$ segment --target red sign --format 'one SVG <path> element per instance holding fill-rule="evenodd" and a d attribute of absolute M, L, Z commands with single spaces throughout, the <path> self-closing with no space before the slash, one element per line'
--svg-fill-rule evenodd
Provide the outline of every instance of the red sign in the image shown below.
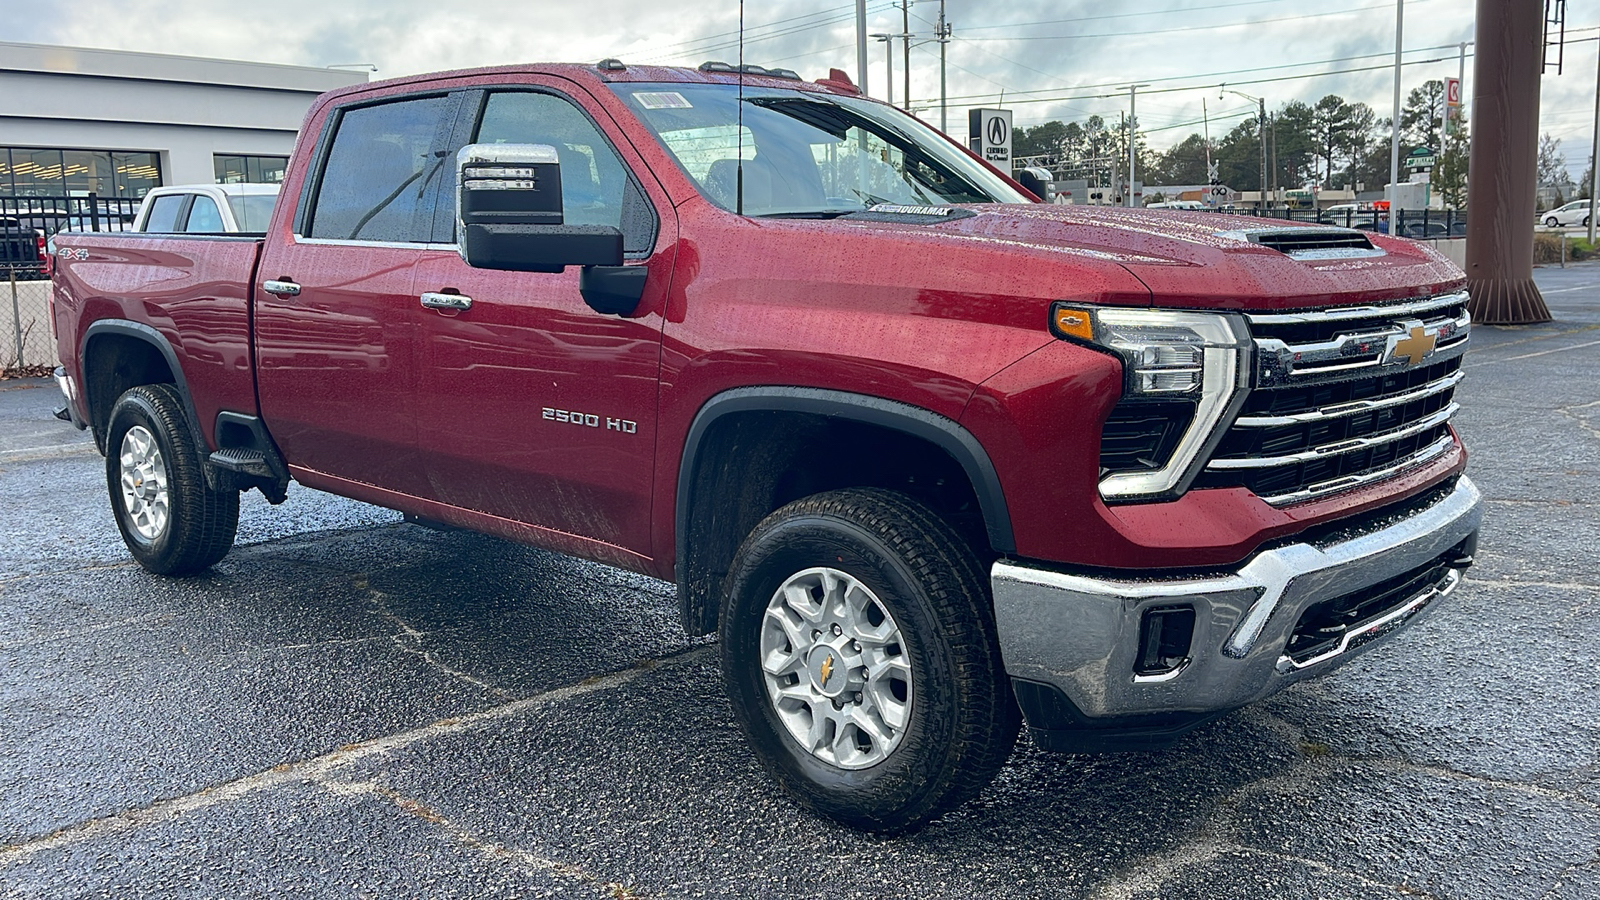
<path fill-rule="evenodd" d="M 1446 104 L 1449 106 L 1460 106 L 1462 102 L 1461 93 L 1461 81 L 1457 78 L 1447 78 L 1445 84 Z"/>

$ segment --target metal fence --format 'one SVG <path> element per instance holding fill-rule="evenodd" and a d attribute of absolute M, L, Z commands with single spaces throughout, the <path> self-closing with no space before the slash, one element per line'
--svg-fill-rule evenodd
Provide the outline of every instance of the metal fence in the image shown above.
<path fill-rule="evenodd" d="M 1466 236 L 1467 221 L 1465 213 L 1457 210 L 1400 210 L 1394 211 L 1370 209 L 1333 209 L 1325 210 L 1270 207 L 1264 210 L 1244 209 L 1222 209 L 1218 211 L 1247 216 L 1267 217 L 1314 224 L 1341 226 L 1417 239 L 1437 239 L 1462 238 Z"/>
<path fill-rule="evenodd" d="M 130 228 L 141 200 L 134 198 L 103 198 L 90 194 L 81 196 L 0 197 L 0 370 L 55 365 L 56 351 L 50 336 L 49 283 L 46 279 L 44 244 L 61 231 L 115 232 Z"/>

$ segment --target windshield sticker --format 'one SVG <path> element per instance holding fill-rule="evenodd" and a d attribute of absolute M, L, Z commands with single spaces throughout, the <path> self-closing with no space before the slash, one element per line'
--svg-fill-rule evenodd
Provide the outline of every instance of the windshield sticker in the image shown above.
<path fill-rule="evenodd" d="M 689 109 L 693 107 L 681 93 L 673 92 L 635 92 L 634 97 L 643 108 L 648 110 L 667 109 Z"/>

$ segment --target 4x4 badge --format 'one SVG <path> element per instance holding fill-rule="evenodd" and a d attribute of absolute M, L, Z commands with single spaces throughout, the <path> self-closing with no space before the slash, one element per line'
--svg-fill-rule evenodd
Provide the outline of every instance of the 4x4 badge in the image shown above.
<path fill-rule="evenodd" d="M 1420 324 L 1413 324 L 1407 334 L 1392 335 L 1388 338 L 1383 360 L 1384 364 L 1395 363 L 1403 357 L 1409 365 L 1416 365 L 1433 353 L 1437 343 L 1437 334 L 1431 334 Z"/>

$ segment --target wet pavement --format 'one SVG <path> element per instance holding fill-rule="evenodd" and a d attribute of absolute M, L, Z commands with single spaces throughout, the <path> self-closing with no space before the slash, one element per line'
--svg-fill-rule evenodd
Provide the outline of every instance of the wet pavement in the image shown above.
<path fill-rule="evenodd" d="M 0 897 L 720 897 L 1449 898 L 1600 899 L 1600 687 L 1596 683 L 1600 450 L 1600 265 L 1538 269 L 1556 324 L 1476 330 L 1457 421 L 1488 504 L 1480 563 L 1436 616 L 1342 669 L 1198 730 L 1170 751 L 1089 757 L 1044 754 L 1024 742 L 990 790 L 911 838 L 882 839 L 849 832 L 801 811 L 779 794 L 746 751 L 721 690 L 712 643 L 682 636 L 668 584 L 471 534 L 427 531 L 381 509 L 299 488 L 281 508 L 246 494 L 237 548 L 209 574 L 178 580 L 152 577 L 129 562 L 108 511 L 102 461 L 83 434 L 49 417 L 56 393 L 46 382 L 0 382 L 0 387 Z"/>

